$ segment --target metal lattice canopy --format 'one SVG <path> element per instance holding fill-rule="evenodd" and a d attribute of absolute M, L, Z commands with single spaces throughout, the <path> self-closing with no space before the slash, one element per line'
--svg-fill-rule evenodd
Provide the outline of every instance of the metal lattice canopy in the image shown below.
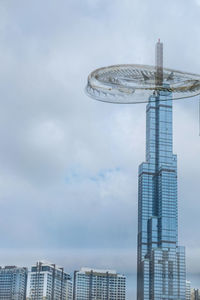
<path fill-rule="evenodd" d="M 126 65 L 117 65 L 100 68 L 92 72 L 88 77 L 88 82 L 86 87 L 86 91 L 88 95 L 97 100 L 105 102 L 130 104 L 143 103 L 148 102 L 149 95 L 162 93 L 164 96 L 163 100 L 171 99 L 173 94 L 173 100 L 192 97 L 200 94 L 200 75 L 164 68 L 162 70 L 162 81 L 159 85 L 157 78 L 158 70 L 155 66 L 132 64 Z"/>

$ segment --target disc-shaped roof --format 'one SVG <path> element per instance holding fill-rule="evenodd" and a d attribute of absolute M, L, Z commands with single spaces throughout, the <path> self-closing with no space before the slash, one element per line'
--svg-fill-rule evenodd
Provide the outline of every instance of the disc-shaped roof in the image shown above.
<path fill-rule="evenodd" d="M 156 66 L 143 65 L 129 64 L 127 65 L 117 65 L 100 68 L 92 72 L 88 77 L 88 82 L 86 87 L 86 91 L 88 95 L 97 100 L 112 103 L 139 103 L 148 102 L 149 95 L 156 94 L 162 94 L 163 101 L 171 98 L 175 99 L 188 98 L 200 94 L 200 75 L 164 68 L 161 70 L 162 74 L 162 84 L 158 84 L 157 78 L 159 70 L 156 70 Z"/>

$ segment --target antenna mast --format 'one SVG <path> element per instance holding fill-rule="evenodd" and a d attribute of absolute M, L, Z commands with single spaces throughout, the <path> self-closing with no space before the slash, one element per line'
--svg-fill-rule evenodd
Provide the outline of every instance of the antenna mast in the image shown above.
<path fill-rule="evenodd" d="M 160 42 L 160 39 L 158 39 L 158 42 L 156 44 L 155 62 L 156 68 L 156 76 L 155 80 L 156 86 L 162 86 L 163 84 L 163 43 Z"/>

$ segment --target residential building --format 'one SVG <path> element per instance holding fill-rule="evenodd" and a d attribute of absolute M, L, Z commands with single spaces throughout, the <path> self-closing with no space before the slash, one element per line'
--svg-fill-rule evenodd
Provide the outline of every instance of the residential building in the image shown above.
<path fill-rule="evenodd" d="M 126 300 L 126 276 L 119 274 L 115 271 L 107 270 L 102 270 L 87 268 L 81 268 L 82 270 L 74 272 L 74 292 L 73 299 L 76 300 Z"/>
<path fill-rule="evenodd" d="M 4 267 L 0 267 L 0 299 L 5 300 L 25 300 L 26 298 L 26 286 L 28 269 L 14 266 L 6 266 Z"/>
<path fill-rule="evenodd" d="M 187 280 L 186 281 L 186 300 L 190 300 L 191 298 L 191 282 Z"/>
<path fill-rule="evenodd" d="M 50 299 L 57 300 L 72 300 L 72 281 L 71 277 L 68 273 L 64 272 L 63 268 L 59 267 L 54 264 L 42 262 L 38 262 L 33 266 L 31 267 L 31 271 L 28 275 L 27 292 L 27 300 L 46 300 L 44 299 L 52 300 Z"/>
<path fill-rule="evenodd" d="M 189 299 L 194 300 L 200 300 L 200 289 L 196 289 L 192 288 L 191 291 L 191 298 Z"/>

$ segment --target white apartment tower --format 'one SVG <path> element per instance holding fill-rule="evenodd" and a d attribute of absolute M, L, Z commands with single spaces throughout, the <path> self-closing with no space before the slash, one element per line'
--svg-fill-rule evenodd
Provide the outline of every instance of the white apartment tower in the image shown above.
<path fill-rule="evenodd" d="M 65 272 L 63 268 L 58 267 L 54 264 L 41 262 L 37 262 L 36 265 L 31 267 L 31 270 L 28 275 L 27 290 L 27 300 L 72 300 L 72 283 L 71 276 Z"/>
<path fill-rule="evenodd" d="M 186 281 L 186 300 L 191 300 L 191 282 L 187 280 Z"/>

